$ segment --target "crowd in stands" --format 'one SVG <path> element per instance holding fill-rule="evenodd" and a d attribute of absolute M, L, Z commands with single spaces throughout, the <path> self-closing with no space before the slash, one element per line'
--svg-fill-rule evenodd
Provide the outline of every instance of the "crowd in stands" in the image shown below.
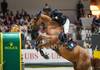
<path fill-rule="evenodd" d="M 36 42 L 35 39 L 38 34 L 37 32 L 39 29 L 40 28 L 41 30 L 41 25 L 40 27 L 35 23 L 36 21 L 35 17 L 34 17 L 26 12 L 26 11 L 22 9 L 22 11 L 21 12 L 17 11 L 16 11 L 15 15 L 12 11 L 8 11 L 5 15 L 4 17 L 2 12 L 0 12 L 0 32 L 22 32 L 24 34 L 26 42 L 25 40 L 25 48 L 34 48 L 36 46 Z M 98 20 L 94 18 L 93 23 L 97 23 L 96 24 L 96 25 L 100 26 L 97 24 L 98 22 L 100 25 L 99 21 L 100 23 L 100 19 L 98 19 Z M 24 38 L 23 39 L 24 41 Z"/>
<path fill-rule="evenodd" d="M 14 13 L 12 12 L 13 11 L 7 12 L 5 16 L 2 15 L 2 13 L 0 13 L 0 24 L 2 27 L 0 30 L 2 32 L 9 32 L 12 26 L 16 24 L 17 25 L 21 25 L 19 26 L 25 25 L 29 25 L 30 24 L 32 20 L 30 16 L 26 11 L 23 10 L 19 13 L 17 10 L 16 14 L 12 14 Z"/>
<path fill-rule="evenodd" d="M 38 36 L 36 35 L 33 36 L 33 33 L 36 34 L 35 32 L 37 32 L 35 30 L 37 29 L 35 23 L 34 25 L 34 20 L 35 20 L 32 16 L 31 18 L 31 14 L 30 16 L 26 11 L 22 10 L 21 12 L 17 11 L 16 14 L 12 14 L 14 13 L 12 11 L 8 12 L 7 12 L 5 16 L 2 15 L 2 13 L 0 13 L 0 32 L 20 32 L 24 34 L 25 38 L 26 41 L 27 39 L 25 46 L 26 44 L 25 48 L 27 48 L 29 47 L 27 46 L 31 46 L 28 48 L 31 48 L 32 48 L 31 42 L 32 42 L 34 41 L 30 39 L 35 38 L 35 36 Z M 32 35 L 33 37 L 30 36 Z"/>

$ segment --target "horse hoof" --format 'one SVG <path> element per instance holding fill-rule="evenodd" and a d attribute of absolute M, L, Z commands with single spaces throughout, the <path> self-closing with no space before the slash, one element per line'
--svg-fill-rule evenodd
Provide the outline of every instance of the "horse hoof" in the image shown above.
<path fill-rule="evenodd" d="M 49 56 L 46 54 L 40 49 L 39 52 L 40 50 L 41 57 L 42 55 L 45 59 L 49 59 Z"/>
<path fill-rule="evenodd" d="M 45 59 L 49 59 L 48 55 L 43 55 L 43 56 Z"/>

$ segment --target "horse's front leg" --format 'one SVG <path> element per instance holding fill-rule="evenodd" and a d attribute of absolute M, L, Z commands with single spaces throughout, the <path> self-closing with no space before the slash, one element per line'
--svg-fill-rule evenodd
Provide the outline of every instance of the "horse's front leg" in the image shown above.
<path fill-rule="evenodd" d="M 49 59 L 49 56 L 48 55 L 44 53 L 42 49 L 44 48 L 39 46 L 35 49 L 38 51 L 39 51 L 40 55 L 46 59 Z"/>
<path fill-rule="evenodd" d="M 45 47 L 46 47 L 46 45 L 45 41 L 41 38 L 37 40 L 38 43 L 36 47 L 36 50 L 40 52 L 40 55 L 44 57 L 45 59 L 49 59 L 49 56 L 48 55 L 44 53 L 42 49 Z"/>

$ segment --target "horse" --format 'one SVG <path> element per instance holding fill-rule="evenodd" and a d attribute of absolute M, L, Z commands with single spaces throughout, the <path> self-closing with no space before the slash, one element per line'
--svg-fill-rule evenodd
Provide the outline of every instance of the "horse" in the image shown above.
<path fill-rule="evenodd" d="M 61 56 L 67 60 L 70 60 L 68 61 L 72 62 L 74 70 L 91 70 L 91 58 L 90 57 L 87 49 L 83 48 L 79 45 L 78 44 L 71 50 L 68 48 L 66 47 L 68 46 L 60 42 L 58 37 L 59 37 L 60 32 L 64 31 L 63 30 L 63 27 L 57 22 L 52 20 L 52 18 L 46 15 L 41 14 L 38 18 L 37 23 L 37 24 L 41 25 L 39 24 L 44 23 L 46 25 L 45 32 L 47 34 L 45 34 L 38 36 L 37 40 L 42 42 L 36 47 L 41 48 L 45 48 L 43 47 L 47 48 L 51 48 L 52 49 Z"/>

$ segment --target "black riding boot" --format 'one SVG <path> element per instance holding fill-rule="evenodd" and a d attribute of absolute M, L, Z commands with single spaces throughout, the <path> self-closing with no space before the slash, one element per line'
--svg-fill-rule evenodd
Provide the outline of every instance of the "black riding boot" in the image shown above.
<path fill-rule="evenodd" d="M 73 40 L 69 40 L 67 44 L 67 45 L 69 49 L 73 49 L 76 45 L 76 44 Z"/>
<path fill-rule="evenodd" d="M 70 40 L 70 36 L 69 38 L 64 32 L 61 32 L 59 36 L 59 40 L 64 44 L 67 46 L 65 47 L 72 50 L 76 45 L 76 44 L 71 38 Z"/>

